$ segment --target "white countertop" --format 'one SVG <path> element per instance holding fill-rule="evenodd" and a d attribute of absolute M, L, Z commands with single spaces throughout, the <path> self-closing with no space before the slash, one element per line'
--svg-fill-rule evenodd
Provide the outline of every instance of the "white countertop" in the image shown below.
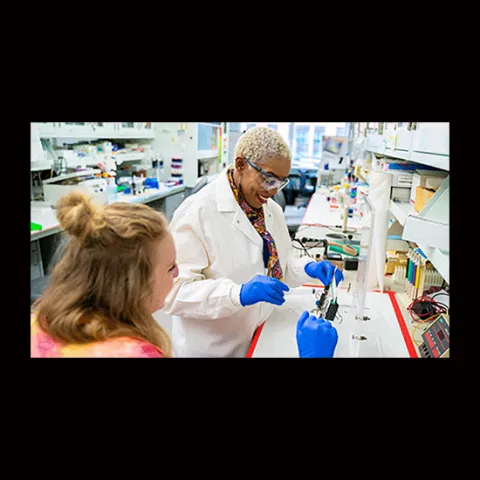
<path fill-rule="evenodd" d="M 61 231 L 56 215 L 55 211 L 50 204 L 43 202 L 31 201 L 31 222 L 37 223 L 42 225 L 42 230 L 36 231 L 31 231 L 31 241 L 37 240 L 44 237 Z M 162 185 L 160 189 L 151 188 L 141 194 L 137 195 L 119 193 L 117 197 L 117 202 L 140 203 L 148 203 L 181 192 L 185 190 L 185 185 L 169 187 Z"/>
<path fill-rule="evenodd" d="M 344 209 L 340 207 L 336 208 L 330 206 L 325 193 L 318 192 L 312 195 L 301 223 L 303 225 L 314 225 L 319 226 L 338 225 L 342 226 L 343 222 L 342 217 Z M 347 229 L 359 229 L 362 225 L 361 217 L 354 212 L 353 218 L 349 218 L 347 224 Z"/>
<path fill-rule="evenodd" d="M 389 293 L 367 292 L 365 308 L 365 314 L 371 320 L 361 321 L 355 319 L 356 308 L 353 290 L 338 289 L 339 314 L 343 317 L 340 321 L 338 314 L 333 324 L 337 329 L 339 338 L 334 357 L 361 358 L 369 357 L 373 358 L 392 357 L 409 358 L 410 356 L 401 330 L 400 323 L 406 321 L 403 317 L 399 319 L 396 315 Z M 296 325 L 299 318 L 305 310 L 311 311 L 315 306 L 315 298 L 311 287 L 300 287 L 290 291 L 286 296 L 286 301 L 284 305 L 275 309 L 271 317 L 266 321 L 260 334 L 252 357 L 299 357 L 296 340 Z M 355 340 L 352 335 L 363 335 L 367 340 Z"/>

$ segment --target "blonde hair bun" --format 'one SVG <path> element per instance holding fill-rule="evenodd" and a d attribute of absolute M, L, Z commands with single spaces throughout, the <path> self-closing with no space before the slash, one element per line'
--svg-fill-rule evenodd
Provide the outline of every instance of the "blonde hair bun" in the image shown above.
<path fill-rule="evenodd" d="M 104 225 L 104 216 L 100 206 L 95 204 L 88 194 L 78 191 L 73 191 L 60 198 L 56 205 L 57 215 L 61 227 L 68 233 L 73 236 L 80 238 L 85 238 L 89 236 Z"/>

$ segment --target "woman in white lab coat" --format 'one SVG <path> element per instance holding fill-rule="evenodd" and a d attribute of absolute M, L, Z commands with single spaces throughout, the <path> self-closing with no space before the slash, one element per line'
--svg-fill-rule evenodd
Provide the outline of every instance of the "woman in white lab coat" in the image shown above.
<path fill-rule="evenodd" d="M 171 231 L 176 245 L 179 276 L 165 302 L 164 313 L 173 315 L 172 328 L 173 354 L 178 357 L 245 357 L 247 353 L 256 329 L 271 316 L 276 306 L 284 303 L 284 292 L 308 282 L 310 277 L 318 278 L 325 284 L 330 284 L 335 268 L 330 262 L 312 262 L 310 257 L 293 258 L 290 237 L 282 209 L 271 197 L 287 184 L 291 165 L 291 151 L 279 132 L 265 127 L 254 127 L 240 137 L 235 150 L 235 163 L 219 175 L 216 180 L 185 200 L 176 211 L 171 224 Z M 338 284 L 344 277 L 338 270 L 335 274 Z"/>

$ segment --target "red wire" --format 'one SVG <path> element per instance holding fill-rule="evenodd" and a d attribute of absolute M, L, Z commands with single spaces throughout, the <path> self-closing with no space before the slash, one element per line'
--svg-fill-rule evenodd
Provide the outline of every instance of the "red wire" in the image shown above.
<path fill-rule="evenodd" d="M 427 318 L 433 315 L 446 312 L 446 309 L 438 304 L 436 301 L 427 295 L 425 295 L 416 299 L 407 307 L 413 320 L 417 321 L 423 317 Z M 418 318 L 414 317 L 412 312 L 413 310 L 413 306 L 420 302 L 427 302 L 431 304 L 432 310 L 426 313 L 422 314 L 415 314 Z"/>

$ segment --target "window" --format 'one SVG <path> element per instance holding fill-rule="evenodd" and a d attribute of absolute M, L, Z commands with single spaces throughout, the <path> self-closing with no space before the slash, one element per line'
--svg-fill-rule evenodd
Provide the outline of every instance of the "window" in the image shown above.
<path fill-rule="evenodd" d="M 323 140 L 325 136 L 344 136 L 348 125 L 344 122 L 331 122 L 321 123 L 293 123 L 292 148 L 292 154 L 293 158 L 311 158 L 320 159 L 322 155 Z"/>
<path fill-rule="evenodd" d="M 274 130 L 278 131 L 278 125 L 276 124 L 268 124 L 267 126 L 270 128 L 274 129 Z"/>
<path fill-rule="evenodd" d="M 247 123 L 246 127 L 246 131 L 247 130 L 256 126 L 256 123 Z"/>
<path fill-rule="evenodd" d="M 309 135 L 310 125 L 301 125 L 299 126 L 295 126 L 294 140 L 295 142 L 295 150 L 293 156 L 296 157 L 304 157 L 308 156 L 309 150 Z"/>
<path fill-rule="evenodd" d="M 325 129 L 324 127 L 315 126 L 314 129 L 313 148 L 313 152 L 312 156 L 315 158 L 319 158 L 321 157 L 322 149 L 322 145 L 323 137 Z"/>

